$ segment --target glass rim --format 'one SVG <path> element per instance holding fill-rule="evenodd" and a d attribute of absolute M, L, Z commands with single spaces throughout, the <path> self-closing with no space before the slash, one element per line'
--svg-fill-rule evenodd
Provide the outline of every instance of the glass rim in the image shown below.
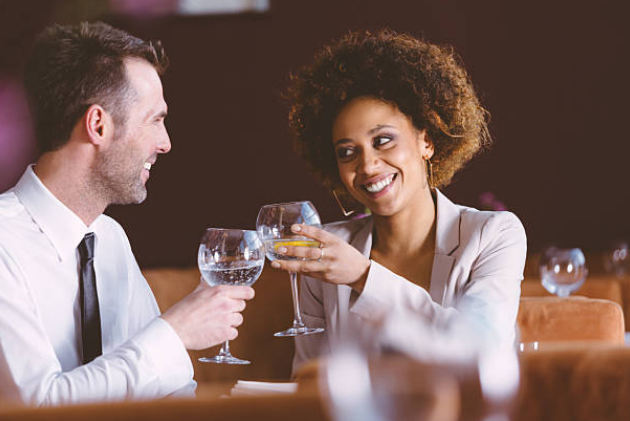
<path fill-rule="evenodd" d="M 268 204 L 261 206 L 261 209 L 269 207 L 285 206 L 290 205 L 302 204 L 307 203 L 313 206 L 314 207 L 313 203 L 311 201 L 307 200 L 299 200 L 301 201 L 282 202 L 270 204 Z"/>
<path fill-rule="evenodd" d="M 204 230 L 204 233 L 210 231 L 236 231 L 247 232 L 249 231 L 254 232 L 258 232 L 257 230 L 253 229 L 230 228 L 219 228 L 209 227 Z"/>

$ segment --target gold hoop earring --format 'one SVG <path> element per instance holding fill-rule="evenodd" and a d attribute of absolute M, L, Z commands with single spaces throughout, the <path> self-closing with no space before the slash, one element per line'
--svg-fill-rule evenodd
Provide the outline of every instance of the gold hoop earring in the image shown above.
<path fill-rule="evenodd" d="M 353 210 L 349 211 L 345 208 L 341 202 L 335 189 L 334 190 L 333 188 L 332 193 L 340 209 L 344 215 L 346 217 L 347 217 L 355 213 L 355 211 Z"/>
<path fill-rule="evenodd" d="M 424 158 L 427 166 L 427 175 L 429 184 L 429 188 L 434 188 L 435 184 L 434 185 L 433 175 L 432 164 L 430 160 L 430 158 Z"/>

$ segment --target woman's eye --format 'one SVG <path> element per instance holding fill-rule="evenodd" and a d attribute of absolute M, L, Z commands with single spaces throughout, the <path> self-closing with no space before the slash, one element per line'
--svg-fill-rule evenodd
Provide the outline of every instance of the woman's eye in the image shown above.
<path fill-rule="evenodd" d="M 338 148 L 336 153 L 338 158 L 341 159 L 346 158 L 352 155 L 353 152 L 351 148 Z"/>
<path fill-rule="evenodd" d="M 382 146 L 388 143 L 392 140 L 393 140 L 393 137 L 389 136 L 378 136 L 374 138 L 373 143 L 374 147 L 377 147 Z"/>

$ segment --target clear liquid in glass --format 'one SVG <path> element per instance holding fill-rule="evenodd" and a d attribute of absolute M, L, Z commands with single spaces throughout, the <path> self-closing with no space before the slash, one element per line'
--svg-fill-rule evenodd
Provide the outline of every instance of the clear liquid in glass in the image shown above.
<path fill-rule="evenodd" d="M 233 262 L 228 262 L 208 263 L 199 267 L 201 273 L 203 278 L 210 286 L 225 285 L 237 285 L 249 286 L 253 285 L 260 275 L 263 269 L 264 261 L 237 261 Z"/>

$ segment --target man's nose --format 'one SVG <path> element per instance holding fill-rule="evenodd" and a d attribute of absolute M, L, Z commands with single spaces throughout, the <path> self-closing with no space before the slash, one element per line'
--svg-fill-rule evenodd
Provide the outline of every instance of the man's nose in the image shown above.
<path fill-rule="evenodd" d="M 171 146 L 170 138 L 167 131 L 165 130 L 163 135 L 158 143 L 157 148 L 158 153 L 164 154 L 168 153 L 171 149 L 172 145 Z"/>

